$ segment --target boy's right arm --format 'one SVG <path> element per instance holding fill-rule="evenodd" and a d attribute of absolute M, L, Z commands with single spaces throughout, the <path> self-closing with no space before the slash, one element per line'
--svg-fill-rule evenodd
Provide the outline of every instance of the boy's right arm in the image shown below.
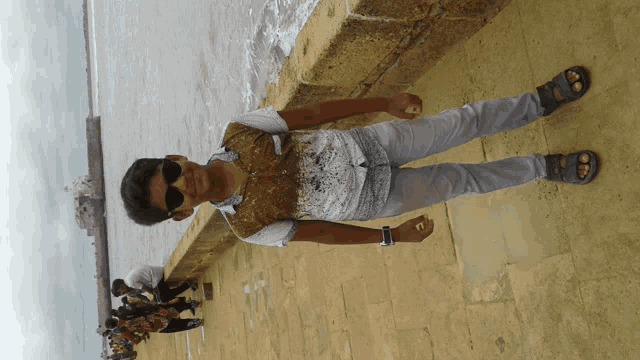
<path fill-rule="evenodd" d="M 305 106 L 294 110 L 278 111 L 279 115 L 287 124 L 289 131 L 307 129 L 356 115 L 378 112 L 386 112 L 396 117 L 403 119 L 413 119 L 419 115 L 422 111 L 422 100 L 416 95 L 407 93 L 403 93 L 394 96 L 359 99 L 352 99 L 338 100 Z"/>
<path fill-rule="evenodd" d="M 375 229 L 331 222 L 310 220 L 312 221 L 300 221 L 296 232 L 291 241 L 306 241 L 334 245 L 352 245 L 374 243 L 380 243 L 382 240 L 382 233 L 380 229 Z M 400 225 L 392 230 L 392 236 L 395 242 L 421 242 L 433 232 L 434 226 L 433 220 L 428 219 L 426 216 L 419 216 Z"/>

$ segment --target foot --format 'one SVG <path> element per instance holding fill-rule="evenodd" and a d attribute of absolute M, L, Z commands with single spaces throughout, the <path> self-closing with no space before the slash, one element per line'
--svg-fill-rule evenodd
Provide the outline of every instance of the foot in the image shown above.
<path fill-rule="evenodd" d="M 583 179 L 588 175 L 590 170 L 590 166 L 586 164 L 590 163 L 590 158 L 589 154 L 584 154 L 580 155 L 579 159 L 577 160 L 582 164 L 578 165 L 578 177 L 582 179 Z M 563 156 L 560 163 L 562 168 L 566 168 L 566 155 L 563 155 Z M 559 169 L 556 168 L 554 171 L 555 175 L 559 173 Z"/>
<path fill-rule="evenodd" d="M 578 80 L 580 80 L 580 75 L 573 71 L 568 71 L 567 74 L 567 78 L 571 86 L 571 88 L 574 92 L 579 93 L 582 89 L 582 83 Z M 565 98 L 561 96 L 557 88 L 553 88 L 554 95 L 557 101 L 561 101 L 565 99 Z"/>
<path fill-rule="evenodd" d="M 580 66 L 573 66 L 563 71 L 557 75 L 550 81 L 540 86 L 536 87 L 536 91 L 540 99 L 543 110 L 542 116 L 547 116 L 561 106 L 577 100 L 583 96 L 588 91 L 590 84 L 588 70 Z"/>

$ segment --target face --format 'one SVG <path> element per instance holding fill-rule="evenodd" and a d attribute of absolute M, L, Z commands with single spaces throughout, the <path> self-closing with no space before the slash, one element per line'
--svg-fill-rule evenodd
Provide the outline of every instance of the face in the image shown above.
<path fill-rule="evenodd" d="M 179 164 L 182 170 L 179 176 L 172 183 L 168 184 L 162 172 L 162 165 L 158 168 L 150 183 L 151 203 L 156 207 L 167 211 L 172 210 L 179 218 L 182 215 L 190 216 L 193 212 L 193 208 L 204 202 L 208 201 L 211 196 L 211 182 L 208 174 L 205 168 L 196 163 L 188 161 L 187 157 L 175 155 L 169 155 L 166 158 Z M 181 205 L 169 210 L 167 200 L 171 202 L 176 199 L 176 192 L 181 193 L 184 199 Z M 170 193 L 168 199 L 166 192 Z"/>
<path fill-rule="evenodd" d="M 128 290 L 129 289 L 127 285 L 126 284 L 122 284 L 118 290 L 119 294 L 125 294 Z"/>

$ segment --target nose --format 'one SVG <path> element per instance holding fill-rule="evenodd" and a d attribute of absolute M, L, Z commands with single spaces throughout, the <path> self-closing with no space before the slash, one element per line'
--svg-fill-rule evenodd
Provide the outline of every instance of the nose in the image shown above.
<path fill-rule="evenodd" d="M 178 189 L 184 193 L 187 188 L 187 184 L 185 176 L 184 172 L 183 174 L 181 174 L 175 182 L 170 185 Z"/>

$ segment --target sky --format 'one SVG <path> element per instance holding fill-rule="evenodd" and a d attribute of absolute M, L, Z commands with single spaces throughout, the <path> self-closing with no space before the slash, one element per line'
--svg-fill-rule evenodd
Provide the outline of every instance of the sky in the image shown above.
<path fill-rule="evenodd" d="M 0 109 L 3 119 L 0 123 L 0 150 L 3 155 L 4 175 L 0 177 L 2 192 L 0 218 L 5 223 L 0 229 L 0 263 L 4 268 L 0 273 L 0 286 L 11 291 L 0 299 L 0 306 L 4 309 L 2 345 L 3 357 L 9 359 L 82 359 L 97 358 L 101 351 L 101 340 L 95 331 L 98 326 L 93 238 L 75 224 L 73 193 L 63 191 L 66 186 L 72 187 L 73 179 L 88 174 L 85 132 L 85 120 L 89 113 L 82 1 L 60 0 L 3 0 L 0 4 Z"/>

